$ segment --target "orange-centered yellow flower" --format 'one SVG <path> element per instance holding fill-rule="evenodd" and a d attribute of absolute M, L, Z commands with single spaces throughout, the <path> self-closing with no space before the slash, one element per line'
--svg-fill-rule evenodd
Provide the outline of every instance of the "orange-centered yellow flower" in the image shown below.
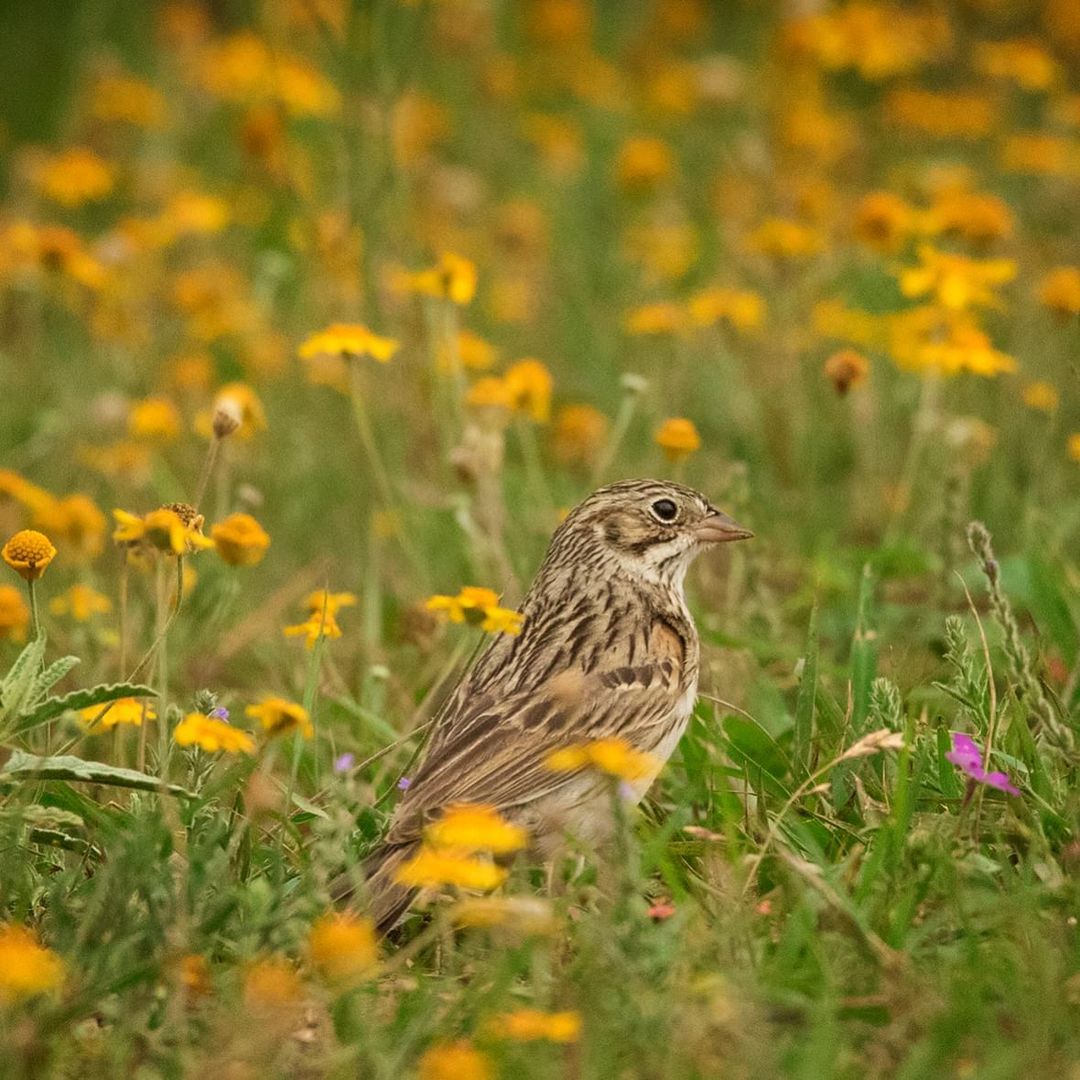
<path fill-rule="evenodd" d="M 401 272 L 391 282 L 398 292 L 411 292 L 449 300 L 456 305 L 463 306 L 469 304 L 475 295 L 477 283 L 477 274 L 475 265 L 467 259 L 452 253 L 442 253 L 436 266 L 415 273 Z"/>
<path fill-rule="evenodd" d="M 56 549 L 46 535 L 34 530 L 21 530 L 12 536 L 0 551 L 3 561 L 28 582 L 36 580 L 40 578 L 57 553 Z"/>
<path fill-rule="evenodd" d="M 271 737 L 284 734 L 298 729 L 306 739 L 314 736 L 314 729 L 307 711 L 301 705 L 276 697 L 266 697 L 259 704 L 248 706 L 245 711 L 248 717 L 259 720 L 267 734 Z"/>
<path fill-rule="evenodd" d="M 203 517 L 187 504 L 173 503 L 150 512 L 141 518 L 122 509 L 113 509 L 113 515 L 117 525 L 112 537 L 116 543 L 129 545 L 145 543 L 166 554 L 179 556 L 213 547 L 215 543 L 201 533 Z"/>
<path fill-rule="evenodd" d="M 487 851 L 498 855 L 522 849 L 528 841 L 526 830 L 505 820 L 492 805 L 463 805 L 450 806 L 440 819 L 428 828 L 425 835 L 427 843 L 434 847 L 467 852 Z"/>
<path fill-rule="evenodd" d="M 227 564 L 235 566 L 250 566 L 259 563 L 263 558 L 271 542 L 269 536 L 255 518 L 245 513 L 233 513 L 211 528 L 211 538 L 219 555 Z"/>
<path fill-rule="evenodd" d="M 425 603 L 426 609 L 445 616 L 449 621 L 457 623 L 467 622 L 491 633 L 503 632 L 512 635 L 520 633 L 523 617 L 517 612 L 499 607 L 497 594 L 492 590 L 479 587 L 467 586 L 462 588 L 457 596 L 437 595 L 430 597 Z"/>
<path fill-rule="evenodd" d="M 368 356 L 381 363 L 387 363 L 399 349 L 399 342 L 377 335 L 361 324 L 333 324 L 324 330 L 309 337 L 299 348 L 299 357 L 306 360 L 322 355 L 336 355 L 346 357 L 357 357 Z"/>
<path fill-rule="evenodd" d="M 234 727 L 227 722 L 199 713 L 188 713 L 176 728 L 172 736 L 179 746 L 197 746 L 209 752 L 254 753 L 255 743 L 250 734 Z"/>
<path fill-rule="evenodd" d="M 120 698 L 112 703 L 90 706 L 79 711 L 82 723 L 92 730 L 105 730 L 121 725 L 138 727 L 142 725 L 144 717 L 148 720 L 155 720 L 157 716 L 154 706 L 135 698 Z"/>
<path fill-rule="evenodd" d="M 672 461 L 682 460 L 700 448 L 701 440 L 696 428 L 691 420 L 684 418 L 670 418 L 665 420 L 655 435 L 655 441 L 663 450 L 666 456 Z"/>
<path fill-rule="evenodd" d="M 993 289 L 1012 280 L 1017 272 L 1016 263 L 1007 259 L 976 260 L 957 254 L 940 251 L 928 245 L 921 245 L 918 252 L 920 265 L 900 271 L 900 287 L 903 294 L 910 298 L 928 296 L 949 310 L 960 311 L 975 306 L 996 306 L 999 301 Z"/>
<path fill-rule="evenodd" d="M 297 636 L 306 637 L 306 647 L 312 650 L 321 639 L 334 639 L 342 637 L 342 631 L 334 615 L 328 608 L 326 611 L 320 610 L 313 610 L 306 621 L 301 623 L 284 627 L 283 634 L 288 637 Z"/>
<path fill-rule="evenodd" d="M 467 1041 L 462 1040 L 453 1042 L 435 1044 L 425 1052 L 418 1063 L 418 1080 L 492 1080 L 495 1074 L 494 1069 L 489 1059 Z"/>
<path fill-rule="evenodd" d="M 534 422 L 545 423 L 549 420 L 553 384 L 553 380 L 548 368 L 540 361 L 532 358 L 519 361 L 505 371 L 504 381 L 510 400 L 512 408 L 529 416 Z"/>
<path fill-rule="evenodd" d="M 347 911 L 326 913 L 312 927 L 308 941 L 309 954 L 313 965 L 327 981 L 339 985 L 351 985 L 359 982 L 371 974 L 377 960 L 377 947 L 374 929 L 370 921 Z"/>
<path fill-rule="evenodd" d="M 547 767 L 556 772 L 566 772 L 592 768 L 630 782 L 643 779 L 655 775 L 659 767 L 658 761 L 651 755 L 636 750 L 623 740 L 616 738 L 610 738 L 572 745 L 552 753 L 546 760 Z"/>
<path fill-rule="evenodd" d="M 414 887 L 434 887 L 445 885 L 487 891 L 495 888 L 505 880 L 508 871 L 487 860 L 451 851 L 421 847 L 417 854 L 397 870 L 395 877 L 399 883 Z"/>
<path fill-rule="evenodd" d="M 350 592 L 332 593 L 324 589 L 320 589 L 309 594 L 304 602 L 311 613 L 318 613 L 324 611 L 331 616 L 335 616 L 340 609 L 344 607 L 355 606 L 358 601 L 357 596 Z"/>
<path fill-rule="evenodd" d="M 64 966 L 62 960 L 51 950 L 41 945 L 32 931 L 25 927 L 15 924 L 0 924 L 0 1004 L 8 1004 L 56 989 L 62 984 L 64 977 Z"/>

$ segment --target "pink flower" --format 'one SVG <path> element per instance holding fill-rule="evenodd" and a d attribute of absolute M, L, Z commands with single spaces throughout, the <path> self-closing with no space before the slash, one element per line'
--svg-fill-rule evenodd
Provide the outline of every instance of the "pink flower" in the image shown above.
<path fill-rule="evenodd" d="M 999 771 L 987 771 L 982 765 L 982 752 L 971 737 L 962 733 L 952 732 L 952 750 L 945 755 L 946 759 L 975 781 L 1017 797 L 1022 793 L 1010 781 L 1006 773 Z"/>

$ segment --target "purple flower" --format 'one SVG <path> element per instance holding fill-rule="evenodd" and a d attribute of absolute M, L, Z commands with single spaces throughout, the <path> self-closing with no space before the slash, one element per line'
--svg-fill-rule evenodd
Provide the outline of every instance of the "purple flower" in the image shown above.
<path fill-rule="evenodd" d="M 352 768 L 355 763 L 355 755 L 347 751 L 336 758 L 333 764 L 333 771 L 338 774 L 346 773 Z"/>
<path fill-rule="evenodd" d="M 412 781 L 410 778 L 403 776 L 397 781 L 397 788 L 402 791 L 406 791 L 410 788 Z"/>
<path fill-rule="evenodd" d="M 982 752 L 971 737 L 962 733 L 952 732 L 952 750 L 945 755 L 946 759 L 975 781 L 1017 797 L 1021 792 L 1010 782 L 1006 773 L 999 771 L 986 771 L 982 763 Z"/>
<path fill-rule="evenodd" d="M 212 718 L 227 722 L 229 719 L 229 710 L 221 705 L 211 710 L 208 715 Z"/>

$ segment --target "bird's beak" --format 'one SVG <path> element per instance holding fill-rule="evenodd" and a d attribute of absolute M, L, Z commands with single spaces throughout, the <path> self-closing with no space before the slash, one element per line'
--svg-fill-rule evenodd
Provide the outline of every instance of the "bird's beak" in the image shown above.
<path fill-rule="evenodd" d="M 694 529 L 694 537 L 698 542 L 712 544 L 752 538 L 754 534 L 736 523 L 731 517 L 715 509 Z"/>

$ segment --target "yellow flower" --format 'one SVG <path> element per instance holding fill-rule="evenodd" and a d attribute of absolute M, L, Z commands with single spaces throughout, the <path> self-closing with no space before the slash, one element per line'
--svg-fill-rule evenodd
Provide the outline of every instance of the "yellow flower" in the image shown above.
<path fill-rule="evenodd" d="M 1014 371 L 1016 367 L 1015 359 L 995 349 L 986 334 L 967 313 L 927 305 L 891 317 L 889 350 L 894 361 L 902 368 L 918 371 L 933 369 L 949 376 L 966 371 L 986 377 Z"/>
<path fill-rule="evenodd" d="M 197 746 L 209 752 L 222 751 L 232 753 L 240 752 L 249 754 L 254 753 L 255 743 L 250 734 L 234 727 L 225 721 L 194 712 L 186 715 L 174 730 L 173 737 L 177 744 L 183 746 Z"/>
<path fill-rule="evenodd" d="M 110 194 L 115 184 L 115 168 L 92 151 L 85 148 L 72 148 L 46 160 L 37 175 L 37 183 L 42 193 L 51 200 L 69 208 L 78 207 L 86 203 L 101 200 Z"/>
<path fill-rule="evenodd" d="M 841 300 L 831 299 L 819 302 L 814 308 L 812 314 L 812 327 L 814 332 L 821 337 L 844 341 L 865 348 L 875 348 L 884 346 L 887 338 L 885 319 L 860 309 L 848 308 Z"/>
<path fill-rule="evenodd" d="M 562 407 L 556 415 L 552 435 L 552 444 L 555 456 L 563 463 L 593 463 L 602 449 L 607 439 L 609 425 L 607 417 L 594 407 L 586 404 L 576 404 Z"/>
<path fill-rule="evenodd" d="M 558 925 L 550 902 L 536 897 L 503 897 L 487 896 L 464 898 L 453 908 L 452 918 L 455 925 L 477 928 L 506 928 L 516 931 L 525 936 L 555 934 Z"/>
<path fill-rule="evenodd" d="M 1040 302 L 1057 316 L 1064 318 L 1074 317 L 1080 314 L 1080 266 L 1062 266 L 1052 270 L 1045 275 L 1039 285 L 1038 294 Z"/>
<path fill-rule="evenodd" d="M 65 554 L 72 553 L 84 560 L 90 560 L 99 555 L 103 547 L 107 524 L 105 516 L 89 496 L 76 493 L 41 505 L 35 512 L 35 522 L 50 534 L 63 541 Z"/>
<path fill-rule="evenodd" d="M 121 725 L 138 727 L 142 725 L 144 717 L 148 720 L 157 720 L 157 715 L 153 706 L 139 699 L 127 697 L 110 703 L 91 706 L 80 710 L 80 716 L 84 724 L 93 730 L 108 729 Z"/>
<path fill-rule="evenodd" d="M 324 614 L 323 610 L 313 611 L 305 622 L 283 628 L 283 635 L 288 636 L 306 636 L 308 649 L 313 649 L 321 638 L 336 639 L 342 637 L 342 632 L 334 614 L 327 609 Z"/>
<path fill-rule="evenodd" d="M 125 123 L 152 130 L 163 126 L 166 112 L 166 102 L 162 94 L 147 82 L 137 78 L 121 74 L 105 74 L 96 81 L 91 92 L 90 112 L 94 118 L 106 123 Z"/>
<path fill-rule="evenodd" d="M 143 519 L 144 537 L 150 545 L 165 553 L 177 556 L 212 547 L 214 543 L 200 533 L 204 518 L 187 504 L 174 503 L 149 512 Z"/>
<path fill-rule="evenodd" d="M 245 1003 L 249 1008 L 266 1009 L 289 1005 L 298 1001 L 302 994 L 301 981 L 294 967 L 284 957 L 268 957 L 257 961 L 250 966 L 245 974 L 243 994 Z"/>
<path fill-rule="evenodd" d="M 684 330 L 686 322 L 684 313 L 680 306 L 672 302 L 658 302 L 640 306 L 628 312 L 623 324 L 627 333 L 636 336 L 672 335 L 680 333 Z"/>
<path fill-rule="evenodd" d="M 1067 449 L 1068 455 L 1073 461 L 1080 462 L 1080 433 L 1073 433 L 1068 437 L 1067 444 Z"/>
<path fill-rule="evenodd" d="M 58 615 L 70 615 L 76 622 L 86 622 L 95 615 L 108 613 L 112 608 L 111 601 L 104 595 L 84 584 L 78 583 L 69 588 L 67 592 L 52 599 L 49 606 L 52 613 Z"/>
<path fill-rule="evenodd" d="M 221 387 L 214 398 L 212 414 L 222 412 L 235 418 L 239 425 L 237 434 L 244 438 L 251 438 L 256 432 L 267 429 L 267 420 L 263 405 L 259 397 L 250 386 L 242 382 L 233 382 Z"/>
<path fill-rule="evenodd" d="M 475 381 L 470 387 L 465 397 L 465 404 L 473 408 L 482 409 L 500 409 L 508 412 L 512 410 L 514 403 L 510 388 L 504 379 L 496 376 L 486 376 Z"/>
<path fill-rule="evenodd" d="M 248 706 L 245 711 L 247 716 L 260 721 L 268 736 L 273 737 L 298 729 L 306 739 L 314 736 L 314 729 L 307 711 L 301 705 L 276 697 L 266 697 L 259 704 Z"/>
<path fill-rule="evenodd" d="M 64 964 L 57 954 L 40 944 L 32 931 L 25 927 L 10 923 L 0 925 L 0 1004 L 9 1004 L 59 988 L 64 981 Z"/>
<path fill-rule="evenodd" d="M 458 623 L 467 622 L 491 633 L 504 632 L 513 636 L 520 633 L 523 617 L 517 612 L 499 607 L 497 594 L 492 590 L 480 587 L 467 586 L 462 588 L 457 596 L 437 595 L 431 597 L 424 603 L 427 610 L 443 614 L 452 622 Z"/>
<path fill-rule="evenodd" d="M 1032 92 L 1049 90 L 1060 79 L 1061 69 L 1052 54 L 1036 40 L 1013 39 L 999 42 L 977 42 L 974 47 L 973 68 L 993 78 L 1010 80 L 1023 89 Z"/>
<path fill-rule="evenodd" d="M 178 967 L 179 984 L 190 997 L 199 997 L 208 995 L 212 989 L 209 964 L 204 956 L 192 953 L 184 955 L 180 960 Z"/>
<path fill-rule="evenodd" d="M 20 589 L 13 585 L 0 585 L 0 638 L 11 640 L 19 644 L 26 640 L 31 614 Z"/>
<path fill-rule="evenodd" d="M 640 193 L 652 191 L 671 178 L 675 170 L 675 158 L 667 144 L 660 139 L 652 137 L 636 136 L 626 140 L 620 148 L 615 164 L 615 177 L 619 185 L 625 190 L 632 193 Z"/>
<path fill-rule="evenodd" d="M 869 370 L 869 363 L 863 355 L 852 349 L 842 349 L 829 357 L 825 362 L 822 369 L 825 376 L 832 384 L 839 395 L 843 396 L 851 389 L 860 385 L 867 377 Z"/>
<path fill-rule="evenodd" d="M 1007 204 L 998 196 L 961 190 L 947 190 L 938 195 L 928 215 L 929 231 L 957 234 L 976 245 L 986 245 L 996 240 L 1009 237 L 1014 229 L 1014 218 Z"/>
<path fill-rule="evenodd" d="M 305 600 L 305 604 L 311 613 L 319 613 L 325 610 L 328 616 L 335 616 L 342 607 L 356 606 L 358 600 L 357 596 L 350 592 L 331 593 L 324 589 L 320 589 L 309 594 Z"/>
<path fill-rule="evenodd" d="M 972 140 L 985 137 L 992 131 L 999 118 L 999 107 L 996 100 L 980 93 L 937 92 L 910 87 L 900 87 L 886 95 L 884 106 L 884 115 L 887 122 L 902 128 L 914 130 L 935 138 Z"/>
<path fill-rule="evenodd" d="M 456 364 L 465 369 L 477 371 L 486 370 L 493 367 L 498 357 L 498 350 L 478 335 L 468 330 L 463 330 L 458 333 L 456 353 L 443 342 L 439 343 L 437 360 L 439 369 L 444 372 L 453 372 Z"/>
<path fill-rule="evenodd" d="M 504 379 L 514 409 L 528 415 L 534 422 L 545 423 L 549 420 L 553 383 L 553 379 L 547 368 L 541 361 L 534 359 L 524 359 L 514 364 L 505 372 Z"/>
<path fill-rule="evenodd" d="M 22 530 L 13 535 L 0 550 L 4 562 L 28 582 L 39 579 L 58 552 L 46 535 L 34 530 Z"/>
<path fill-rule="evenodd" d="M 381 337 L 373 333 L 365 326 L 358 324 L 334 324 L 310 337 L 299 347 L 299 357 L 306 360 L 322 355 L 336 355 L 344 357 L 357 357 L 368 356 L 381 363 L 387 363 L 399 349 L 399 343 L 393 339 Z"/>
<path fill-rule="evenodd" d="M 271 542 L 269 536 L 262 527 L 252 516 L 245 513 L 233 513 L 211 528 L 211 538 L 219 555 L 227 564 L 235 566 L 251 566 L 261 562 Z"/>
<path fill-rule="evenodd" d="M 684 418 L 667 418 L 656 433 L 654 441 L 662 448 L 666 456 L 672 461 L 682 460 L 699 449 L 701 445 L 700 437 L 695 426 L 691 420 Z"/>
<path fill-rule="evenodd" d="M 582 1024 L 581 1014 L 576 1011 L 569 1011 L 549 1013 L 529 1008 L 523 1008 L 491 1018 L 488 1028 L 493 1037 L 517 1041 L 531 1041 L 544 1040 L 557 1043 L 574 1043 L 580 1039 Z"/>
<path fill-rule="evenodd" d="M 466 1041 L 457 1041 L 437 1044 L 427 1050 L 418 1062 L 418 1080 L 492 1080 L 494 1071 L 489 1059 L 482 1053 Z"/>
<path fill-rule="evenodd" d="M 395 878 L 398 883 L 412 887 L 433 887 L 444 885 L 487 891 L 495 888 L 505 880 L 508 871 L 487 860 L 451 851 L 421 847 L 418 853 L 396 871 Z"/>
<path fill-rule="evenodd" d="M 1076 149 L 1073 141 L 1068 138 L 1039 132 L 1023 132 L 1011 135 L 1004 142 L 1001 153 L 1001 165 L 1004 170 L 1032 175 L 1057 176 L 1075 172 L 1077 164 Z"/>
<path fill-rule="evenodd" d="M 859 241 L 879 252 L 894 253 L 901 249 L 914 229 L 916 222 L 916 211 L 907 201 L 891 192 L 884 191 L 870 193 L 863 198 L 855 209 L 853 228 L 854 234 Z"/>
<path fill-rule="evenodd" d="M 52 494 L 13 471 L 8 469 L 0 469 L 0 499 L 9 498 L 21 504 L 37 518 L 42 514 L 50 510 L 58 501 Z"/>
<path fill-rule="evenodd" d="M 713 286 L 700 291 L 691 297 L 688 306 L 689 318 L 698 326 L 710 326 L 722 321 L 727 323 L 734 329 L 741 332 L 757 330 L 763 324 L 765 313 L 765 301 L 757 292 Z"/>
<path fill-rule="evenodd" d="M 973 306 L 996 306 L 999 302 L 992 288 L 1009 282 L 1015 277 L 1017 269 L 1013 261 L 1004 259 L 986 260 L 974 260 L 961 255 L 940 251 L 926 244 L 919 247 L 920 266 L 900 271 L 900 287 L 904 297 L 915 298 L 929 295 L 947 309 L 961 311 Z"/>
<path fill-rule="evenodd" d="M 168 399 L 159 397 L 151 397 L 135 403 L 131 407 L 128 417 L 128 432 L 134 438 L 163 443 L 172 442 L 181 431 L 181 418 L 178 408 Z"/>
<path fill-rule="evenodd" d="M 745 244 L 748 250 L 755 251 L 778 260 L 796 260 L 808 258 L 820 252 L 824 246 L 824 241 L 818 232 L 810 226 L 794 220 L 779 218 L 768 218 L 746 237 Z"/>
<path fill-rule="evenodd" d="M 470 303 L 476 292 L 477 274 L 475 265 L 467 259 L 446 251 L 441 255 L 437 264 L 430 268 L 416 273 L 402 272 L 393 276 L 392 283 L 397 292 L 411 292 L 449 300 L 460 307 Z"/>
<path fill-rule="evenodd" d="M 653 776 L 658 771 L 660 763 L 651 755 L 634 749 L 622 739 L 611 738 L 568 746 L 549 755 L 545 764 L 554 772 L 567 772 L 587 768 L 592 768 L 630 782 Z"/>
<path fill-rule="evenodd" d="M 463 853 L 467 852 L 486 851 L 497 854 L 508 853 L 523 848 L 527 842 L 527 833 L 525 829 L 507 822 L 493 806 L 461 804 L 450 807 L 444 811 L 442 818 L 427 828 L 425 839 L 430 845 L 440 848 L 449 848 Z"/>
<path fill-rule="evenodd" d="M 309 952 L 313 965 L 328 982 L 340 985 L 351 985 L 359 982 L 371 974 L 378 958 L 375 931 L 370 921 L 347 911 L 328 913 L 319 918 L 311 928 L 308 943 Z"/>
<path fill-rule="evenodd" d="M 1050 383 L 1043 381 L 1036 381 L 1025 385 L 1023 392 L 1023 400 L 1025 405 L 1034 410 L 1049 413 L 1055 412 L 1059 404 L 1059 395 L 1057 391 Z"/>

